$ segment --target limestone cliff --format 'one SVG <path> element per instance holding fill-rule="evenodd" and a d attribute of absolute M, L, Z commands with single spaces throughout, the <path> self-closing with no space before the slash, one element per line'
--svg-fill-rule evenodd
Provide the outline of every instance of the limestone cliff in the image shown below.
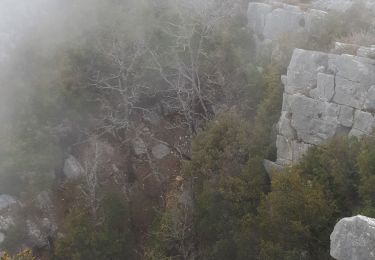
<path fill-rule="evenodd" d="M 293 54 L 287 73 L 282 79 L 284 85 L 283 104 L 281 116 L 278 124 L 277 147 L 277 164 L 285 165 L 297 162 L 310 146 L 320 144 L 332 137 L 341 134 L 348 134 L 354 136 L 360 136 L 366 134 L 370 134 L 375 123 L 374 115 L 375 109 L 375 60 L 371 59 L 375 52 L 375 46 L 368 48 L 362 47 L 358 49 L 356 56 L 345 54 L 340 55 L 296 49 Z"/>

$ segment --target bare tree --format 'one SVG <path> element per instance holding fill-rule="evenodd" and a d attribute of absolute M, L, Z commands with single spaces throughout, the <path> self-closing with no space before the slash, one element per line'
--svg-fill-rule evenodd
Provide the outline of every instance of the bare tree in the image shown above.
<path fill-rule="evenodd" d="M 208 120 L 212 117 L 212 113 L 211 107 L 214 103 L 215 89 L 219 84 L 218 75 L 214 64 L 208 57 L 208 47 L 207 42 L 213 34 L 215 29 L 219 26 L 221 21 L 233 13 L 233 2 L 212 0 L 204 1 L 190 1 L 181 0 L 171 3 L 178 18 L 174 16 L 168 19 L 161 24 L 160 29 L 170 40 L 170 44 L 167 51 L 161 51 L 156 48 L 149 47 L 149 52 L 152 58 L 153 64 L 152 68 L 158 71 L 161 77 L 167 85 L 169 94 L 164 102 L 168 106 L 170 110 L 177 111 L 184 119 L 182 123 L 184 127 L 188 127 L 193 135 L 196 131 L 197 120 Z M 168 62 L 161 62 L 166 60 L 165 56 L 169 57 Z"/>
<path fill-rule="evenodd" d="M 98 144 L 96 141 L 94 144 L 93 150 L 89 149 L 85 155 L 84 163 L 83 168 L 84 166 L 84 182 L 81 188 L 84 198 L 87 204 L 94 222 L 98 221 L 97 220 L 97 212 L 99 208 L 98 185 L 99 185 L 98 181 L 98 177 L 100 164 L 99 159 L 100 161 L 100 153 L 98 148 Z"/>
<path fill-rule="evenodd" d="M 110 132 L 114 134 L 117 130 L 122 130 L 126 131 L 132 127 L 131 115 L 136 111 L 144 113 L 148 113 L 147 109 L 136 105 L 140 96 L 147 88 L 144 84 L 137 80 L 137 66 L 146 51 L 140 43 L 135 43 L 125 46 L 114 37 L 110 43 L 102 44 L 97 44 L 97 51 L 105 65 L 94 69 L 90 74 L 90 86 L 94 86 L 100 93 L 99 100 L 101 104 L 103 115 L 101 130 L 105 132 Z"/>

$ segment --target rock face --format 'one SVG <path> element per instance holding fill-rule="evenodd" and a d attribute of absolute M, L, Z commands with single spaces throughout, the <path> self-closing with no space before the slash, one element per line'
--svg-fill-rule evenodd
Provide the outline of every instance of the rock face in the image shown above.
<path fill-rule="evenodd" d="M 357 136 L 371 133 L 375 123 L 374 115 L 375 109 L 375 60 L 364 57 L 345 54 L 341 55 L 295 49 L 286 76 L 282 76 L 285 85 L 282 112 L 278 125 L 277 148 L 277 163 L 282 165 L 291 164 L 297 162 L 309 147 L 320 144 L 328 139 L 341 134 L 346 134 Z M 366 49 L 366 53 L 371 53 L 371 48 L 360 48 L 357 52 L 362 55 Z"/>
<path fill-rule="evenodd" d="M 331 256 L 338 260 L 366 260 L 375 259 L 375 219 L 370 218 L 359 215 L 358 216 L 347 218 L 341 219 L 336 225 L 331 235 L 331 247 L 330 252 Z"/>
<path fill-rule="evenodd" d="M 360 3 L 364 5 L 368 10 L 374 10 L 375 12 L 375 4 L 373 1 L 369 0 L 365 1 L 349 0 L 316 0 L 311 3 L 314 8 L 326 10 L 341 12 L 346 11 L 352 7 L 356 4 Z"/>
<path fill-rule="evenodd" d="M 252 29 L 260 43 L 269 43 L 278 40 L 283 37 L 288 36 L 306 37 L 308 35 L 318 35 L 327 13 L 324 11 L 313 9 L 306 11 L 301 10 L 298 6 L 296 6 L 280 3 L 262 3 L 250 2 L 248 9 L 248 26 Z"/>

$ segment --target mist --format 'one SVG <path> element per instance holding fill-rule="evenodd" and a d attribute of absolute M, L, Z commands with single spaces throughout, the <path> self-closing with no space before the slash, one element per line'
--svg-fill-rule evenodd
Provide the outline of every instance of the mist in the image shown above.
<path fill-rule="evenodd" d="M 357 222 L 352 233 L 368 229 L 375 212 L 374 186 L 375 66 L 375 7 L 371 1 L 331 0 L 209 0 L 205 1 L 193 0 L 0 0 L 0 251 L 7 260 L 23 260 L 150 259 L 239 259 L 339 259 L 342 252 L 350 252 L 353 260 L 360 249 L 367 255 L 367 248 L 356 249 L 357 235 L 341 244 L 333 244 L 347 237 L 337 220 Z M 348 220 L 344 216 L 365 215 Z"/>

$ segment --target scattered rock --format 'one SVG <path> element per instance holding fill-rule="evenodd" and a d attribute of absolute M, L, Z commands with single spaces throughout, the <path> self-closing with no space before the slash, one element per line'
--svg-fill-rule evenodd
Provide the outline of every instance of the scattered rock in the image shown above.
<path fill-rule="evenodd" d="M 65 177 L 67 177 L 69 179 L 75 179 L 79 177 L 84 173 L 84 169 L 83 168 L 79 162 L 74 156 L 70 155 L 65 161 L 63 170 Z"/>
<path fill-rule="evenodd" d="M 160 159 L 164 158 L 166 156 L 170 153 L 170 148 L 166 145 L 161 143 L 159 144 L 158 144 L 152 148 L 152 153 L 155 158 Z"/>
<path fill-rule="evenodd" d="M 0 211 L 7 209 L 11 206 L 18 203 L 18 201 L 12 196 L 6 194 L 2 194 L 1 196 L 0 194 Z"/>
<path fill-rule="evenodd" d="M 375 59 L 375 46 L 370 46 L 372 47 L 360 47 L 357 52 L 357 56 L 373 59 Z"/>
<path fill-rule="evenodd" d="M 147 147 L 145 143 L 142 138 L 137 137 L 134 141 L 133 139 L 132 145 L 133 143 L 133 148 L 136 155 L 139 156 L 147 153 Z"/>
<path fill-rule="evenodd" d="M 330 252 L 331 256 L 338 260 L 371 260 L 375 259 L 375 219 L 370 218 L 363 216 L 360 215 L 352 217 L 346 218 L 341 219 L 335 226 L 333 231 L 330 237 L 331 241 L 331 245 Z"/>
<path fill-rule="evenodd" d="M 6 231 L 8 230 L 10 226 L 15 225 L 15 223 L 13 217 L 9 216 L 10 215 L 4 216 L 6 215 L 1 215 L 0 218 L 0 231 Z"/>
<path fill-rule="evenodd" d="M 331 51 L 331 53 L 342 55 L 340 54 L 348 54 L 355 55 L 360 47 L 360 46 L 355 44 L 351 44 L 339 42 L 335 42 L 334 48 Z"/>
<path fill-rule="evenodd" d="M 44 192 L 39 193 L 36 198 L 36 205 L 39 209 L 43 211 L 47 211 L 51 209 L 53 206 L 53 205 L 48 192 L 46 191 L 42 191 Z"/>

